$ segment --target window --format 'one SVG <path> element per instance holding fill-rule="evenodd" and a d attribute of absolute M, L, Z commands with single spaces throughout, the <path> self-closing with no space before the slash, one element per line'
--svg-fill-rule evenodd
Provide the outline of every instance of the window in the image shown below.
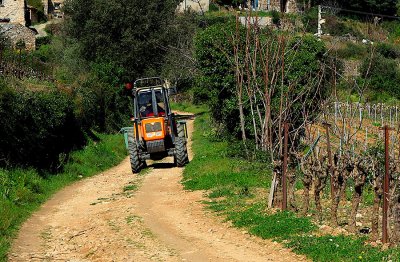
<path fill-rule="evenodd" d="M 147 90 L 139 92 L 138 99 L 138 105 L 141 118 L 142 117 L 150 117 L 154 116 L 154 111 L 153 106 L 152 91 L 150 90 Z M 157 89 L 153 91 L 155 92 L 157 111 L 159 116 L 165 116 L 165 107 L 163 94 L 161 89 Z"/>

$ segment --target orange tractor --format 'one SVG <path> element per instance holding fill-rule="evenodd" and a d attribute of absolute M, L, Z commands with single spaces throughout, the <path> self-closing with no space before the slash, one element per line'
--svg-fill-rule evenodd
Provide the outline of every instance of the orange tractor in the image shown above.
<path fill-rule="evenodd" d="M 178 121 L 176 116 L 171 110 L 168 96 L 176 94 L 176 89 L 168 87 L 167 83 L 161 78 L 155 77 L 153 78 L 144 78 L 136 80 L 135 82 L 126 84 L 125 89 L 133 99 L 133 114 L 132 118 L 133 126 L 123 128 L 125 143 L 130 155 L 131 168 L 133 173 L 138 173 L 142 168 L 146 167 L 146 160 L 160 160 L 169 156 L 174 156 L 174 165 L 181 167 L 189 162 L 187 150 L 187 130 L 185 121 Z"/>

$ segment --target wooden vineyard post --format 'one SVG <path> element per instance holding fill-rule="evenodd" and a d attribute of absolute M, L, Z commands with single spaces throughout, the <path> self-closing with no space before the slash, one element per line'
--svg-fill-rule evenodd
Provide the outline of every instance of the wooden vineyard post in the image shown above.
<path fill-rule="evenodd" d="M 282 201 L 282 210 L 286 210 L 287 208 L 287 177 L 286 179 L 287 173 L 287 167 L 288 149 L 288 123 L 286 122 L 284 122 L 284 153 L 283 158 L 282 177 L 282 192 L 283 196 Z"/>
<path fill-rule="evenodd" d="M 388 222 L 389 192 L 389 160 L 390 162 L 389 155 L 389 131 L 394 129 L 386 125 L 383 128 L 384 132 L 385 146 L 385 175 L 383 183 L 383 208 L 382 229 L 382 243 L 388 243 Z"/>
<path fill-rule="evenodd" d="M 326 123 L 323 123 L 324 126 L 326 130 L 327 144 L 327 148 L 328 158 L 330 169 L 330 178 L 331 196 L 332 200 L 334 197 L 334 193 L 335 191 L 333 177 L 334 177 L 333 170 L 333 165 L 331 149 L 330 139 L 329 132 L 330 124 Z"/>

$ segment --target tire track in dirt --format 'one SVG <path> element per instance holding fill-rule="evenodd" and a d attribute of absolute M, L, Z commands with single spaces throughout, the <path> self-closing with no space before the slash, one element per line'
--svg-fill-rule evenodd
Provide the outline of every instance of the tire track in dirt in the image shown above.
<path fill-rule="evenodd" d="M 180 183 L 183 168 L 172 167 L 172 158 L 151 164 L 145 175 L 131 175 L 128 157 L 120 165 L 93 177 L 85 179 L 65 188 L 56 194 L 23 224 L 9 255 L 9 261 L 164 261 L 306 261 L 303 257 L 294 254 L 277 243 L 267 240 L 262 240 L 230 227 L 229 223 L 222 223 L 220 218 L 206 211 L 201 201 L 205 199 L 200 191 L 191 192 L 185 191 Z M 189 136 L 193 129 L 193 121 L 188 121 Z M 189 156 L 192 157 L 189 141 Z"/>

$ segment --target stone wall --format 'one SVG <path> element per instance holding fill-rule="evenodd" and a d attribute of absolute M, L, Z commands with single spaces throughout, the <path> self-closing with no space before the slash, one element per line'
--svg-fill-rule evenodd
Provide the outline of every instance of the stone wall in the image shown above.
<path fill-rule="evenodd" d="M 42 0 L 42 4 L 44 8 L 44 14 L 46 17 L 49 13 L 49 0 Z"/>
<path fill-rule="evenodd" d="M 16 48 L 16 44 L 20 41 L 23 41 L 25 44 L 25 49 L 30 51 L 35 50 L 36 46 L 36 41 L 35 34 L 33 31 L 26 27 L 20 24 L 14 24 L 8 23 L 10 24 L 0 24 L 0 32 L 5 38 L 8 43 L 14 48 Z"/>
<path fill-rule="evenodd" d="M 210 1 L 208 0 L 184 0 L 179 4 L 178 9 L 179 12 L 183 12 L 186 10 L 191 9 L 192 11 L 199 12 L 205 12 L 209 10 L 209 5 Z"/>
<path fill-rule="evenodd" d="M 259 8 L 262 10 L 275 10 L 280 12 L 280 0 L 259 0 Z M 297 6 L 296 0 L 288 0 L 286 4 L 286 13 L 291 13 L 296 12 L 298 11 Z"/>
<path fill-rule="evenodd" d="M 10 19 L 10 23 L 18 23 L 24 25 L 25 25 L 25 0 L 3 0 L 3 4 L 0 8 L 0 17 L 1 19 L 5 19 L 9 18 Z"/>
<path fill-rule="evenodd" d="M 64 5 L 64 0 L 42 0 L 42 2 L 44 9 L 44 13 L 49 19 L 56 18 L 61 18 L 63 17 L 62 8 Z"/>

